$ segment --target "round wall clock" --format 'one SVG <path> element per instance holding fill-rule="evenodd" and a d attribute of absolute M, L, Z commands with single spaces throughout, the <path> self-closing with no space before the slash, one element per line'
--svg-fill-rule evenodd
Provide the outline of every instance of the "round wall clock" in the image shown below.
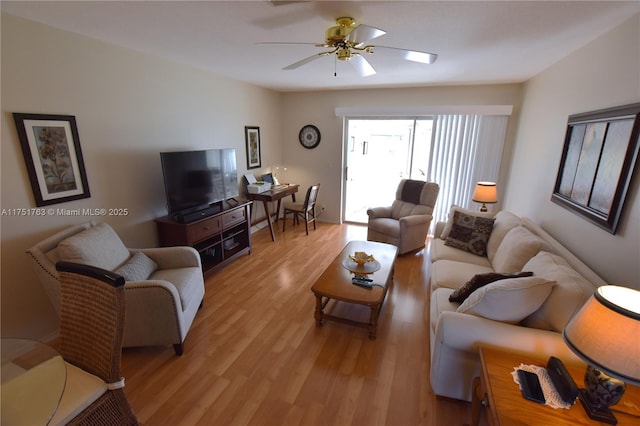
<path fill-rule="evenodd" d="M 299 140 L 302 146 L 308 149 L 312 149 L 318 146 L 321 139 L 321 135 L 319 129 L 315 126 L 310 124 L 302 127 L 299 134 Z"/>

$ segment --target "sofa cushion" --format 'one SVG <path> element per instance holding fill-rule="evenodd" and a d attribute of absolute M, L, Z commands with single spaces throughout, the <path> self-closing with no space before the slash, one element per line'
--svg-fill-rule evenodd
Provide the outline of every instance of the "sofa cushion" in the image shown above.
<path fill-rule="evenodd" d="M 489 284 L 475 291 L 457 308 L 457 312 L 479 316 L 498 321 L 516 324 L 538 309 L 547 298 L 551 291 L 555 281 L 540 277 L 525 277 L 500 280 Z"/>
<path fill-rule="evenodd" d="M 540 308 L 524 319 L 523 325 L 534 328 L 550 330 L 561 332 L 569 320 L 593 293 L 585 289 L 594 288 L 590 283 L 570 266 L 562 257 L 542 250 L 524 266 L 525 269 L 533 271 L 534 275 L 557 281 L 548 299 L 542 304 Z"/>
<path fill-rule="evenodd" d="M 450 233 L 454 222 L 454 212 L 461 212 L 468 215 L 485 218 L 492 218 L 494 214 L 486 212 L 481 212 L 474 210 L 465 209 L 455 205 L 451 205 L 450 211 L 448 215 L 448 219 L 444 227 L 440 236 L 441 239 L 446 240 Z"/>
<path fill-rule="evenodd" d="M 449 298 L 449 301 L 455 303 L 462 303 L 476 290 L 490 283 L 504 279 L 524 277 L 528 277 L 534 274 L 531 272 L 523 272 L 512 274 L 503 274 L 492 272 L 488 273 L 474 275 L 470 280 L 452 292 Z"/>
<path fill-rule="evenodd" d="M 139 281 L 146 280 L 158 267 L 157 263 L 141 252 L 136 252 L 127 262 L 114 271 L 116 273 L 124 277 L 126 281 Z"/>
<path fill-rule="evenodd" d="M 492 263 L 493 268 L 496 272 L 507 273 L 511 273 L 521 271 L 524 265 L 541 250 L 548 250 L 548 246 L 545 242 L 530 231 L 521 226 L 517 226 L 508 231 L 497 250 Z"/>
<path fill-rule="evenodd" d="M 456 289 L 462 285 L 475 275 L 484 273 L 493 272 L 492 268 L 488 264 L 488 260 L 486 266 L 463 262 L 444 259 L 434 262 L 431 266 L 431 290 L 442 287 Z"/>
<path fill-rule="evenodd" d="M 431 240 L 429 245 L 430 259 L 432 263 L 438 260 L 443 259 L 451 260 L 468 263 L 484 266 L 491 267 L 491 265 L 487 257 L 478 255 L 445 245 L 445 240 L 437 238 Z"/>
<path fill-rule="evenodd" d="M 61 260 L 93 266 L 112 271 L 129 259 L 130 253 L 113 229 L 107 223 L 100 223 L 60 242 L 57 250 Z"/>
<path fill-rule="evenodd" d="M 459 305 L 449 301 L 449 297 L 453 290 L 446 288 L 439 288 L 431 293 L 430 308 L 430 326 L 434 334 L 437 322 L 441 314 L 446 311 L 455 312 Z"/>
<path fill-rule="evenodd" d="M 496 251 L 507 233 L 515 227 L 521 224 L 521 219 L 514 214 L 508 211 L 502 210 L 497 213 L 494 218 L 495 218 L 492 231 L 487 244 L 487 256 L 492 263 L 496 252 Z"/>
<path fill-rule="evenodd" d="M 486 245 L 492 230 L 494 218 L 484 218 L 456 211 L 453 216 L 453 223 L 445 244 L 449 246 L 473 253 L 477 255 L 486 255 Z"/>

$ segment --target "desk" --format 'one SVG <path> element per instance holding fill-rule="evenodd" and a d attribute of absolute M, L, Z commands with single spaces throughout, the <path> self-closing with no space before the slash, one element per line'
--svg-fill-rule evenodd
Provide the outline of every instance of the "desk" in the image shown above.
<path fill-rule="evenodd" d="M 474 382 L 474 387 L 472 405 L 472 425 L 478 424 L 481 405 L 486 405 L 488 409 L 489 424 L 493 426 L 504 425 L 552 425 L 556 426 L 601 425 L 602 423 L 589 419 L 579 400 L 570 409 L 556 409 L 524 399 L 517 384 L 512 380 L 511 371 L 522 363 L 528 365 L 546 366 L 548 358 L 542 360 L 539 356 L 508 352 L 500 349 L 481 346 L 480 351 L 482 373 Z M 631 425 L 637 425 L 640 412 L 640 387 L 627 384 L 627 389 L 621 401 L 616 405 L 611 407 L 618 421 L 618 426 Z M 579 387 L 583 387 L 583 380 L 586 364 L 577 362 L 573 363 L 565 362 L 565 366 Z"/>
<path fill-rule="evenodd" d="M 275 241 L 275 235 L 271 218 L 271 214 L 269 208 L 269 202 L 273 202 L 277 201 L 276 216 L 275 222 L 279 217 L 279 213 L 282 199 L 290 195 L 295 203 L 295 193 L 298 192 L 299 185 L 295 184 L 288 184 L 273 188 L 274 189 L 257 194 L 246 193 L 247 200 L 262 201 L 271 234 L 272 241 Z"/>
<path fill-rule="evenodd" d="M 50 420 L 57 409 L 65 387 L 66 377 L 66 368 L 63 358 L 52 348 L 44 344 L 31 340 L 2 338 L 1 343 L 1 402 L 2 424 L 13 424 L 46 425 Z"/>

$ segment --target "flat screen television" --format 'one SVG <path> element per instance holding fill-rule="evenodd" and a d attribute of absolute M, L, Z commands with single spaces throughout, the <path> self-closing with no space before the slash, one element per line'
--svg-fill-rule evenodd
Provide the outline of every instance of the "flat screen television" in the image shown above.
<path fill-rule="evenodd" d="M 209 209 L 213 214 L 217 205 L 224 201 L 239 195 L 237 175 L 236 150 L 232 149 L 213 149 L 188 151 L 160 152 L 163 173 L 167 207 L 169 215 L 181 219 L 197 216 L 191 214 Z"/>

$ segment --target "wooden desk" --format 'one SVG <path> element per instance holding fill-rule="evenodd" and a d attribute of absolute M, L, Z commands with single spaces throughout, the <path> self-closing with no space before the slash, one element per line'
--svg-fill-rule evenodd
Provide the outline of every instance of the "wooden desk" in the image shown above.
<path fill-rule="evenodd" d="M 593 426 L 603 424 L 588 417 L 581 403 L 577 401 L 570 409 L 556 409 L 524 399 L 518 386 L 513 380 L 510 372 L 522 363 L 528 365 L 546 366 L 548 359 L 541 359 L 533 355 L 508 352 L 499 349 L 487 347 L 480 347 L 482 374 L 474 383 L 472 407 L 472 425 L 478 424 L 481 405 L 487 405 L 489 424 L 494 426 L 503 425 L 552 425 L 556 426 L 567 425 L 586 425 Z M 619 426 L 639 424 L 640 408 L 640 387 L 627 384 L 627 389 L 620 403 L 611 407 L 618 421 Z M 587 365 L 580 363 L 569 363 L 563 360 L 569 372 L 579 387 L 584 387 L 584 373 Z"/>
<path fill-rule="evenodd" d="M 293 202 L 295 202 L 295 193 L 298 192 L 299 185 L 295 184 L 286 184 L 258 194 L 247 193 L 245 197 L 249 200 L 258 201 L 262 201 L 271 234 L 272 241 L 275 241 L 275 235 L 268 203 L 277 201 L 276 216 L 275 222 L 279 217 L 279 213 L 282 199 L 288 196 L 292 197 Z"/>

